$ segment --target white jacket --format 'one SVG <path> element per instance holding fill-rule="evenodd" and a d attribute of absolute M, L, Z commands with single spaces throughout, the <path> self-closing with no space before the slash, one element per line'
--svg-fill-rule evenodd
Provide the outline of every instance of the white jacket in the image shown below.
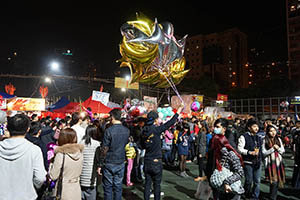
<path fill-rule="evenodd" d="M 26 140 L 25 138 L 10 138 L 0 142 L 0 172 L 1 176 L 0 181 L 0 200 L 33 200 L 37 198 L 37 196 L 35 188 L 40 188 L 46 179 L 46 172 L 44 168 L 43 159 L 42 153 L 39 147 Z"/>

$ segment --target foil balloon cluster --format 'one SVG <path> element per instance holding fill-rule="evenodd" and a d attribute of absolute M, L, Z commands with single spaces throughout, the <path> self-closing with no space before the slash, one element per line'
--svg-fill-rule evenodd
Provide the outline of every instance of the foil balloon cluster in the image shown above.
<path fill-rule="evenodd" d="M 173 111 L 172 107 L 166 107 L 164 108 L 158 107 L 157 111 L 159 116 L 159 118 L 163 119 L 164 120 L 168 117 L 170 117 L 174 115 L 175 113 Z"/>
<path fill-rule="evenodd" d="M 144 106 L 144 101 L 140 101 L 140 100 L 135 98 L 131 100 L 131 105 L 129 105 L 128 109 L 127 107 L 128 113 L 129 115 L 133 117 L 137 117 L 146 113 L 147 110 L 146 109 Z"/>
<path fill-rule="evenodd" d="M 156 19 L 153 21 L 142 14 L 137 14 L 137 21 L 128 21 L 127 23 L 123 24 L 120 30 L 123 37 L 120 47 L 120 53 L 122 58 L 117 61 L 121 62 L 121 67 L 129 67 L 131 74 L 131 83 L 138 82 L 152 84 L 156 84 L 155 87 L 160 88 L 172 87 L 175 91 L 175 85 L 179 84 L 183 79 L 185 75 L 190 71 L 185 69 L 186 62 L 184 56 L 183 58 L 186 36 L 179 40 L 175 39 L 173 25 L 169 22 L 158 23 Z"/>

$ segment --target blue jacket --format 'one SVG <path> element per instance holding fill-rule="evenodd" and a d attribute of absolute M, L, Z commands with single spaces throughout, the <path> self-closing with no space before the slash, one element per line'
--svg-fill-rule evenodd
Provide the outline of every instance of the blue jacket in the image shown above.
<path fill-rule="evenodd" d="M 108 147 L 108 149 L 107 154 L 106 154 L 104 163 L 116 164 L 120 164 L 124 163 L 126 159 L 125 152 L 125 147 L 128 142 L 129 134 L 130 133 L 129 129 L 125 127 L 121 124 L 115 124 L 105 130 L 103 142 L 103 147 Z"/>

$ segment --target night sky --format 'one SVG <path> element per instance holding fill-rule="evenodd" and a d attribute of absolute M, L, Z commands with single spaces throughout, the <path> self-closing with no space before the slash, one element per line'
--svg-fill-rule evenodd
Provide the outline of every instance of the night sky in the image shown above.
<path fill-rule="evenodd" d="M 179 36 L 188 35 L 206 34 L 225 30 L 229 28 L 236 27 L 248 35 L 248 48 L 255 47 L 266 51 L 267 55 L 278 60 L 287 60 L 285 13 L 285 1 L 247 1 L 243 1 L 166 1 L 162 3 L 158 1 L 140 1 L 136 4 L 132 1 L 114 1 L 108 5 L 103 0 L 92 3 L 84 1 L 77 3 L 68 0 L 64 3 L 51 1 L 39 1 L 39 3 L 31 4 L 26 3 L 10 5 L 2 5 L 0 9 L 0 59 L 7 59 L 15 50 L 26 64 L 26 72 L 43 72 L 52 55 L 54 48 L 62 48 L 79 49 L 85 60 L 94 61 L 99 67 L 100 74 L 112 74 L 119 66 L 114 62 L 120 58 L 118 46 L 121 39 L 120 26 L 127 21 L 135 19 L 135 13 L 140 11 L 152 19 L 157 18 L 158 22 L 169 21 L 174 25 L 175 34 Z M 19 73 L 18 69 L 9 69 L 11 73 Z"/>

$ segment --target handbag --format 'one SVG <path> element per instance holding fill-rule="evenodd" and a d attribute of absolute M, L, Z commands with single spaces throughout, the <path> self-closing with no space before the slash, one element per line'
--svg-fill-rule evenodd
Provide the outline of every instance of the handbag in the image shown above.
<path fill-rule="evenodd" d="M 57 187 L 56 200 L 61 200 L 62 193 L 62 189 L 63 183 L 62 184 L 63 178 L 64 165 L 65 159 L 65 154 L 63 154 L 63 159 L 62 166 L 61 168 L 59 177 L 57 181 Z"/>
<path fill-rule="evenodd" d="M 234 173 L 232 172 L 228 169 L 223 166 L 222 165 L 222 170 L 220 171 L 217 169 L 214 170 L 213 173 L 210 178 L 210 182 L 212 187 L 222 191 L 224 190 L 224 186 L 223 184 L 225 179 L 229 177 Z M 233 193 L 240 194 L 244 193 L 243 192 L 243 189 L 241 180 L 238 180 L 230 185 L 231 188 Z M 225 161 L 226 163 L 226 160 Z"/>
<path fill-rule="evenodd" d="M 208 181 L 199 181 L 196 192 L 194 195 L 196 199 L 206 200 L 210 200 L 208 199 L 210 198 L 212 194 L 212 190 L 210 186 L 209 185 Z"/>

